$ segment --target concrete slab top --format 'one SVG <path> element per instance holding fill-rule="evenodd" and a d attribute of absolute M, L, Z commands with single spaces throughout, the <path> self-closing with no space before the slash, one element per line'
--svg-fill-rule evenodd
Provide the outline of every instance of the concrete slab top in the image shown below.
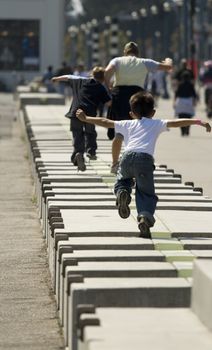
<path fill-rule="evenodd" d="M 158 277 L 152 278 L 148 277 L 144 278 L 131 278 L 130 280 L 127 278 L 118 278 L 120 277 L 114 278 L 88 278 L 84 277 L 83 283 L 73 283 L 71 287 L 75 290 L 101 289 L 107 288 L 112 289 L 119 288 L 117 289 L 124 288 L 154 288 L 190 288 L 190 284 L 186 278 L 177 277 L 163 278 L 156 278 Z"/>
<path fill-rule="evenodd" d="M 163 222 L 164 222 L 171 232 L 211 232 L 212 234 L 212 227 L 211 212 L 203 211 L 194 211 L 164 210 L 165 211 L 160 210 L 156 210 L 156 214 L 159 219 Z"/>
<path fill-rule="evenodd" d="M 94 210 L 90 209 L 89 211 L 85 209 L 78 210 L 76 209 L 61 209 L 61 214 L 63 218 L 64 225 L 66 229 L 69 229 L 73 232 L 87 232 L 91 231 L 92 232 L 96 231 L 97 232 L 124 232 L 128 231 L 130 232 L 134 231 L 137 232 L 138 230 L 137 223 L 135 219 L 131 216 L 125 220 L 120 218 L 117 211 L 108 209 L 109 210 Z M 78 224 L 80 219 L 80 225 Z"/>
<path fill-rule="evenodd" d="M 73 251 L 73 253 L 63 253 L 62 255 L 62 259 L 71 258 L 78 260 L 79 259 L 83 258 L 87 259 L 92 258 L 103 258 L 101 259 L 108 258 L 115 259 L 124 258 L 127 262 L 127 258 L 143 259 L 147 258 L 154 259 L 154 258 L 163 259 L 165 258 L 163 254 L 161 252 L 154 250 L 146 250 L 148 251 L 142 250 L 143 251 L 131 250 L 127 251 L 127 250 L 96 250 L 81 250 L 77 251 Z"/>
<path fill-rule="evenodd" d="M 112 261 L 114 262 L 109 261 L 95 262 L 87 261 L 89 262 L 83 262 L 79 261 L 77 265 L 78 266 L 67 266 L 66 268 L 66 272 L 70 272 L 87 271 L 103 271 L 101 272 L 108 271 L 151 271 L 168 270 L 175 271 L 176 269 L 171 263 L 165 262 L 149 262 L 144 261 L 142 262 L 133 262 L 135 261 L 122 262 Z"/>
<path fill-rule="evenodd" d="M 143 347 L 152 350 L 157 348 L 159 350 L 166 349 L 167 345 L 167 329 L 169 329 L 168 336 L 171 342 L 170 349 L 175 350 L 182 348 L 199 350 L 202 346 L 205 350 L 209 350 L 212 345 L 212 335 L 206 327 L 202 324 L 194 313 L 190 309 L 182 308 L 144 308 L 135 309 L 127 308 L 97 308 L 94 316 L 100 319 L 100 327 L 86 327 L 84 333 L 84 341 L 91 345 L 88 350 L 97 350 L 100 342 L 102 350 L 110 349 L 115 350 L 127 350 L 131 348 L 139 350 Z M 159 325 L 157 320 L 160 319 Z"/>

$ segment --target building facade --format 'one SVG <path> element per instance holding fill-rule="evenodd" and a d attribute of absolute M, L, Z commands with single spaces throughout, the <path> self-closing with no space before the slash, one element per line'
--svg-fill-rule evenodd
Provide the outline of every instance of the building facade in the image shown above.
<path fill-rule="evenodd" d="M 55 70 L 60 66 L 63 59 L 64 27 L 64 0 L 0 0 L 0 82 L 6 85 L 11 90 L 14 84 L 23 80 L 28 82 L 36 76 L 41 76 L 47 67 L 51 64 Z"/>

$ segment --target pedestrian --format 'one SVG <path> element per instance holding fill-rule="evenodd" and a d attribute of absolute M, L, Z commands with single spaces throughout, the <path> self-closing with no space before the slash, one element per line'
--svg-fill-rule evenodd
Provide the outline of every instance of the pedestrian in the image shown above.
<path fill-rule="evenodd" d="M 56 70 L 55 76 L 60 76 L 69 74 L 73 74 L 73 70 L 72 70 L 71 66 L 68 65 L 66 61 L 63 61 L 61 65 L 57 71 Z M 65 96 L 68 95 L 67 91 L 66 87 L 70 85 L 68 83 L 63 81 L 59 81 L 58 92 L 63 95 Z"/>
<path fill-rule="evenodd" d="M 96 116 L 98 107 L 101 103 L 109 105 L 111 100 L 110 96 L 104 85 L 104 68 L 97 66 L 92 69 L 92 77 L 88 78 L 72 75 L 65 75 L 52 78 L 53 82 L 62 81 L 69 81 L 73 94 L 73 100 L 69 111 L 66 115 L 66 117 L 70 118 L 70 128 L 72 133 L 73 147 L 73 151 L 71 156 L 71 160 L 74 165 L 78 167 L 78 170 L 85 171 L 86 169 L 84 154 L 85 151 L 88 158 L 94 160 L 96 159 L 97 142 L 97 134 L 95 129 L 95 125 L 89 125 L 82 122 L 76 117 L 76 110 L 80 108 L 84 109 L 86 113 L 94 117 Z"/>
<path fill-rule="evenodd" d="M 175 113 L 178 118 L 191 118 L 194 116 L 195 112 L 195 107 L 197 100 L 197 96 L 193 83 L 191 82 L 191 78 L 189 72 L 185 71 L 182 75 L 181 81 L 179 84 L 177 89 L 175 93 L 174 104 Z M 182 126 L 181 129 L 181 135 L 184 136 L 189 136 L 190 126 Z"/>
<path fill-rule="evenodd" d="M 116 197 L 118 210 L 120 217 L 124 219 L 129 217 L 130 213 L 129 205 L 131 201 L 131 194 L 135 179 L 136 184 L 135 197 L 137 212 L 138 227 L 140 231 L 140 237 L 151 238 L 150 228 L 155 224 L 154 215 L 158 199 L 155 193 L 153 173 L 155 168 L 153 155 L 155 146 L 158 136 L 169 128 L 186 126 L 191 125 L 199 125 L 205 127 L 206 131 L 210 132 L 211 128 L 210 124 L 197 119 L 158 120 L 153 118 L 155 113 L 153 96 L 148 92 L 139 92 L 130 97 L 130 104 L 131 110 L 130 115 L 133 120 L 125 120 L 115 121 L 104 118 L 93 118 L 86 115 L 83 110 L 78 110 L 76 114 L 79 119 L 83 122 L 97 125 L 108 128 L 114 128 L 116 132 L 124 136 L 125 149 L 121 159 L 116 181 L 114 186 L 114 190 Z"/>
<path fill-rule="evenodd" d="M 111 89 L 112 103 L 108 118 L 114 120 L 126 120 L 130 118 L 129 115 L 130 109 L 129 100 L 131 96 L 137 92 L 144 90 L 145 80 L 148 72 L 154 72 L 158 70 L 169 71 L 172 67 L 172 60 L 168 59 L 162 62 L 158 62 L 150 59 L 138 58 L 139 54 L 138 45 L 133 42 L 128 42 L 124 48 L 124 55 L 120 57 L 117 57 L 111 60 L 105 70 L 105 82 L 108 88 Z M 111 173 L 117 174 L 117 172 L 122 144 L 122 136 L 116 134 L 112 144 L 112 160 Z M 111 140 L 114 136 L 114 131 L 113 129 L 109 131 L 108 136 Z M 111 82 L 112 77 L 115 79 Z"/>
<path fill-rule="evenodd" d="M 204 87 L 204 100 L 206 108 L 207 117 L 210 118 L 212 118 L 212 60 L 208 60 L 207 62 L 206 60 L 200 70 L 200 80 Z"/>
<path fill-rule="evenodd" d="M 43 73 L 42 82 L 44 84 L 46 88 L 48 93 L 51 93 L 56 92 L 55 87 L 54 87 L 52 82 L 52 78 L 54 75 L 53 66 L 49 65 L 46 70 L 44 74 Z"/>
<path fill-rule="evenodd" d="M 194 84 L 195 80 L 194 74 L 192 70 L 188 67 L 187 59 L 186 58 L 182 58 L 180 62 L 180 64 L 178 68 L 173 72 L 172 80 L 172 84 L 174 92 L 176 91 L 180 83 L 181 82 L 182 82 L 183 75 L 186 71 L 189 74 L 191 83 Z"/>

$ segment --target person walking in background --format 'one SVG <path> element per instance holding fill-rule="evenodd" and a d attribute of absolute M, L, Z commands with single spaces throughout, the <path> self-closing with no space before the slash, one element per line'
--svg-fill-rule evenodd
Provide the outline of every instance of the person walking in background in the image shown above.
<path fill-rule="evenodd" d="M 59 69 L 56 71 L 55 76 L 60 76 L 69 74 L 73 74 L 73 70 L 72 70 L 71 66 L 70 66 L 64 61 Z M 63 81 L 59 81 L 58 88 L 59 86 L 58 91 L 59 93 L 65 96 L 68 95 L 69 95 L 66 91 L 67 86 L 69 86 L 69 84 L 68 83 Z"/>
<path fill-rule="evenodd" d="M 195 107 L 197 100 L 197 95 L 193 84 L 191 81 L 191 77 L 189 73 L 190 72 L 185 71 L 182 75 L 181 80 L 175 93 L 174 107 L 176 116 L 179 118 L 191 118 L 194 116 L 195 112 Z M 189 134 L 190 126 L 182 126 L 181 129 L 181 135 L 184 136 L 188 136 Z"/>
<path fill-rule="evenodd" d="M 200 80 L 204 87 L 204 100 L 206 108 L 207 117 L 210 118 L 212 118 L 212 60 L 208 60 L 207 62 L 206 60 L 200 70 Z"/>
<path fill-rule="evenodd" d="M 86 169 L 84 154 L 85 151 L 88 158 L 94 160 L 96 159 L 97 142 L 97 134 L 94 125 L 83 124 L 79 119 L 76 118 L 76 110 L 80 108 L 84 109 L 86 113 L 95 117 L 97 113 L 97 109 L 100 104 L 110 104 L 111 98 L 107 90 L 103 85 L 104 79 L 104 68 L 96 66 L 93 69 L 91 78 L 80 77 L 73 75 L 65 75 L 52 78 L 53 82 L 63 81 L 67 81 L 69 82 L 73 92 L 73 100 L 69 111 L 66 115 L 66 117 L 70 118 L 70 127 L 73 138 L 73 151 L 71 156 L 71 160 L 74 165 L 77 166 L 79 171 L 85 171 Z"/>
<path fill-rule="evenodd" d="M 130 97 L 130 104 L 131 110 L 130 115 L 133 120 L 126 120 L 114 121 L 103 118 L 94 118 L 87 116 L 81 109 L 77 110 L 76 116 L 83 122 L 84 122 L 108 128 L 115 128 L 115 132 L 120 133 L 124 137 L 125 149 L 121 159 L 114 190 L 117 200 L 118 211 L 121 218 L 125 219 L 129 217 L 130 213 L 129 205 L 131 201 L 131 194 L 135 179 L 136 183 L 135 196 L 137 212 L 138 227 L 140 231 L 140 237 L 147 238 L 151 238 L 150 228 L 155 224 L 154 215 L 158 199 L 155 193 L 153 172 L 155 168 L 154 163 L 154 152 L 155 146 L 158 136 L 169 128 L 178 127 L 184 127 L 192 125 L 199 125 L 205 127 L 206 131 L 210 132 L 211 128 L 210 124 L 197 119 L 164 120 L 154 119 L 153 117 L 155 113 L 153 96 L 148 92 L 139 92 Z"/>
<path fill-rule="evenodd" d="M 112 104 L 108 118 L 112 120 L 126 120 L 130 118 L 129 115 L 130 108 L 129 101 L 130 97 L 137 92 L 144 90 L 145 80 L 148 72 L 156 72 L 157 70 L 170 71 L 172 68 L 172 60 L 167 58 L 162 62 L 158 62 L 150 59 L 138 58 L 139 52 L 137 44 L 133 42 L 128 42 L 124 48 L 124 56 L 114 58 L 109 63 L 105 70 L 105 82 L 108 88 L 111 89 L 112 99 Z M 112 160 L 111 173 L 116 174 L 118 168 L 119 160 L 122 144 L 123 135 L 116 134 L 112 144 Z M 111 140 L 114 136 L 114 130 L 111 130 L 109 134 Z M 111 81 L 112 77 L 114 78 L 113 82 Z"/>
<path fill-rule="evenodd" d="M 189 75 L 190 80 L 193 85 L 194 85 L 195 78 L 194 75 L 193 71 L 188 67 L 187 60 L 184 58 L 182 58 L 180 62 L 180 64 L 178 68 L 173 72 L 172 79 L 172 85 L 174 92 L 176 91 L 179 85 L 182 81 L 183 77 L 183 74 L 187 72 Z"/>
<path fill-rule="evenodd" d="M 42 78 L 42 82 L 46 87 L 48 93 L 56 92 L 55 88 L 52 82 L 52 78 L 54 75 L 53 68 L 54 67 L 50 65 L 50 66 L 47 67 L 47 69 Z"/>
<path fill-rule="evenodd" d="M 155 104 L 158 105 L 159 96 L 160 98 L 163 94 L 163 83 L 164 85 L 163 76 L 164 71 L 157 71 L 153 73 L 148 73 L 147 78 L 146 90 L 150 92 L 153 96 L 155 101 Z"/>

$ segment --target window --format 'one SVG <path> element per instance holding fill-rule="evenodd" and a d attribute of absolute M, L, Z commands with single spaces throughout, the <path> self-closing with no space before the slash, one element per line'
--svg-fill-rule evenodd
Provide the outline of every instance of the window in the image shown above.
<path fill-rule="evenodd" d="M 40 24 L 38 20 L 0 20 L 0 71 L 8 70 L 27 71 L 32 71 L 39 70 L 40 60 L 39 46 L 40 36 Z"/>

